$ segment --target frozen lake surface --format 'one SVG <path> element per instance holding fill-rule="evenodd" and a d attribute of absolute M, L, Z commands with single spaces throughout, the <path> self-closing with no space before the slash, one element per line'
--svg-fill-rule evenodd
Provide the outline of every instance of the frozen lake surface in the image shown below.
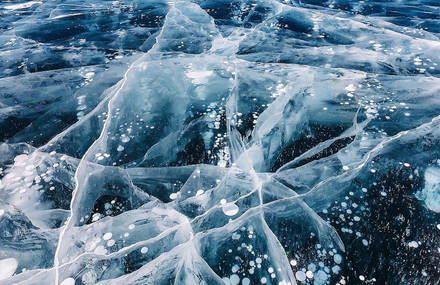
<path fill-rule="evenodd" d="M 42 0 L 38 1 L 0 1 L 0 284 L 88 285 L 93 284 L 230 284 L 291 284 L 440 284 L 440 4 L 438 0 L 349 1 L 345 0 L 210 0 L 178 1 L 134 0 L 119 1 Z"/>

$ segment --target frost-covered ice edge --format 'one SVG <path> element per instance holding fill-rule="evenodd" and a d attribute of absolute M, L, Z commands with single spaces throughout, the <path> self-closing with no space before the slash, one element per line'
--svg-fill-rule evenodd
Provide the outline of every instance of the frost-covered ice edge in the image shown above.
<path fill-rule="evenodd" d="M 424 1 L 375 3 L 330 1 L 324 3 L 264 1 L 113 1 L 31 1 L 0 4 L 3 19 L 0 41 L 1 134 L 0 235 L 0 284 L 364 284 L 436 284 L 439 280 L 440 242 L 439 71 L 438 2 Z"/>

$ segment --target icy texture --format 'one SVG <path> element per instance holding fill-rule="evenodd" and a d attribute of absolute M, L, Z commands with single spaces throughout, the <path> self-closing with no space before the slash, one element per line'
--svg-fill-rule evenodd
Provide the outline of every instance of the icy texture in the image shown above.
<path fill-rule="evenodd" d="M 438 213 L 440 212 L 440 168 L 434 167 L 430 167 L 425 170 L 424 178 L 425 186 L 421 192 L 418 192 L 416 196 L 420 199 L 425 201 L 426 205 L 429 209 Z"/>
<path fill-rule="evenodd" d="M 440 7 L 438 1 L 207 1 L 43 1 L 0 2 L 0 200 L 0 284 L 325 284 L 435 284 L 440 278 L 438 267 L 440 260 L 439 190 L 440 160 Z"/>

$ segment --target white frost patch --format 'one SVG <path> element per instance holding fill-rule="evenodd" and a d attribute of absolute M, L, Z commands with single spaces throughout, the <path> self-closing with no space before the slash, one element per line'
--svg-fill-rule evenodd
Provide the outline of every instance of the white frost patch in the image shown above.
<path fill-rule="evenodd" d="M 233 203 L 227 203 L 222 206 L 222 209 L 225 215 L 229 216 L 233 216 L 237 214 L 239 210 L 239 207 Z"/>
<path fill-rule="evenodd" d="M 177 198 L 177 193 L 171 193 L 169 196 L 171 200 L 173 200 Z"/>
<path fill-rule="evenodd" d="M 70 277 L 62 281 L 60 285 L 73 285 L 75 284 L 75 280 L 72 278 Z"/>
<path fill-rule="evenodd" d="M 112 236 L 112 233 L 108 232 L 104 234 L 103 237 L 104 240 L 110 240 Z"/>
<path fill-rule="evenodd" d="M 8 258 L 0 260 L 0 280 L 8 278 L 14 274 L 18 266 L 18 263 L 16 259 L 12 258 Z"/>
<path fill-rule="evenodd" d="M 18 4 L 5 6 L 4 8 L 8 10 L 13 10 L 24 9 L 32 7 L 33 5 L 42 4 L 42 1 L 29 1 L 29 2 Z"/>
<path fill-rule="evenodd" d="M 86 243 L 85 248 L 86 251 L 90 251 L 94 250 L 101 240 L 101 238 L 97 237 L 95 238 L 94 238 Z"/>
<path fill-rule="evenodd" d="M 94 72 L 89 72 L 84 75 L 85 78 L 90 80 L 91 79 L 92 79 L 95 74 Z"/>
<path fill-rule="evenodd" d="M 187 77 L 192 79 L 192 83 L 195 84 L 203 84 L 208 82 L 208 77 L 209 77 L 214 73 L 211 71 L 190 71 L 185 73 Z"/>
<path fill-rule="evenodd" d="M 115 240 L 112 239 L 107 242 L 107 247 L 111 247 L 115 244 Z"/>
<path fill-rule="evenodd" d="M 105 255 L 107 252 L 107 251 L 104 247 L 103 245 L 99 245 L 99 246 L 95 248 L 94 253 L 101 255 Z"/>
<path fill-rule="evenodd" d="M 346 91 L 353 92 L 357 89 L 356 88 L 353 84 L 351 84 L 345 87 L 345 89 Z"/>

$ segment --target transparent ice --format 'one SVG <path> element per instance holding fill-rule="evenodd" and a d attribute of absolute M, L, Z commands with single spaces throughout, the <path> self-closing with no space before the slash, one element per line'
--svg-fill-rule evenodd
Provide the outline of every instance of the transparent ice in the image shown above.
<path fill-rule="evenodd" d="M 115 1 L 44 0 L 0 2 L 0 259 L 0 284 L 300 284 L 436 284 L 440 278 L 438 267 L 440 260 L 440 10 L 438 1 L 279 1 L 223 0 L 177 1 Z"/>

